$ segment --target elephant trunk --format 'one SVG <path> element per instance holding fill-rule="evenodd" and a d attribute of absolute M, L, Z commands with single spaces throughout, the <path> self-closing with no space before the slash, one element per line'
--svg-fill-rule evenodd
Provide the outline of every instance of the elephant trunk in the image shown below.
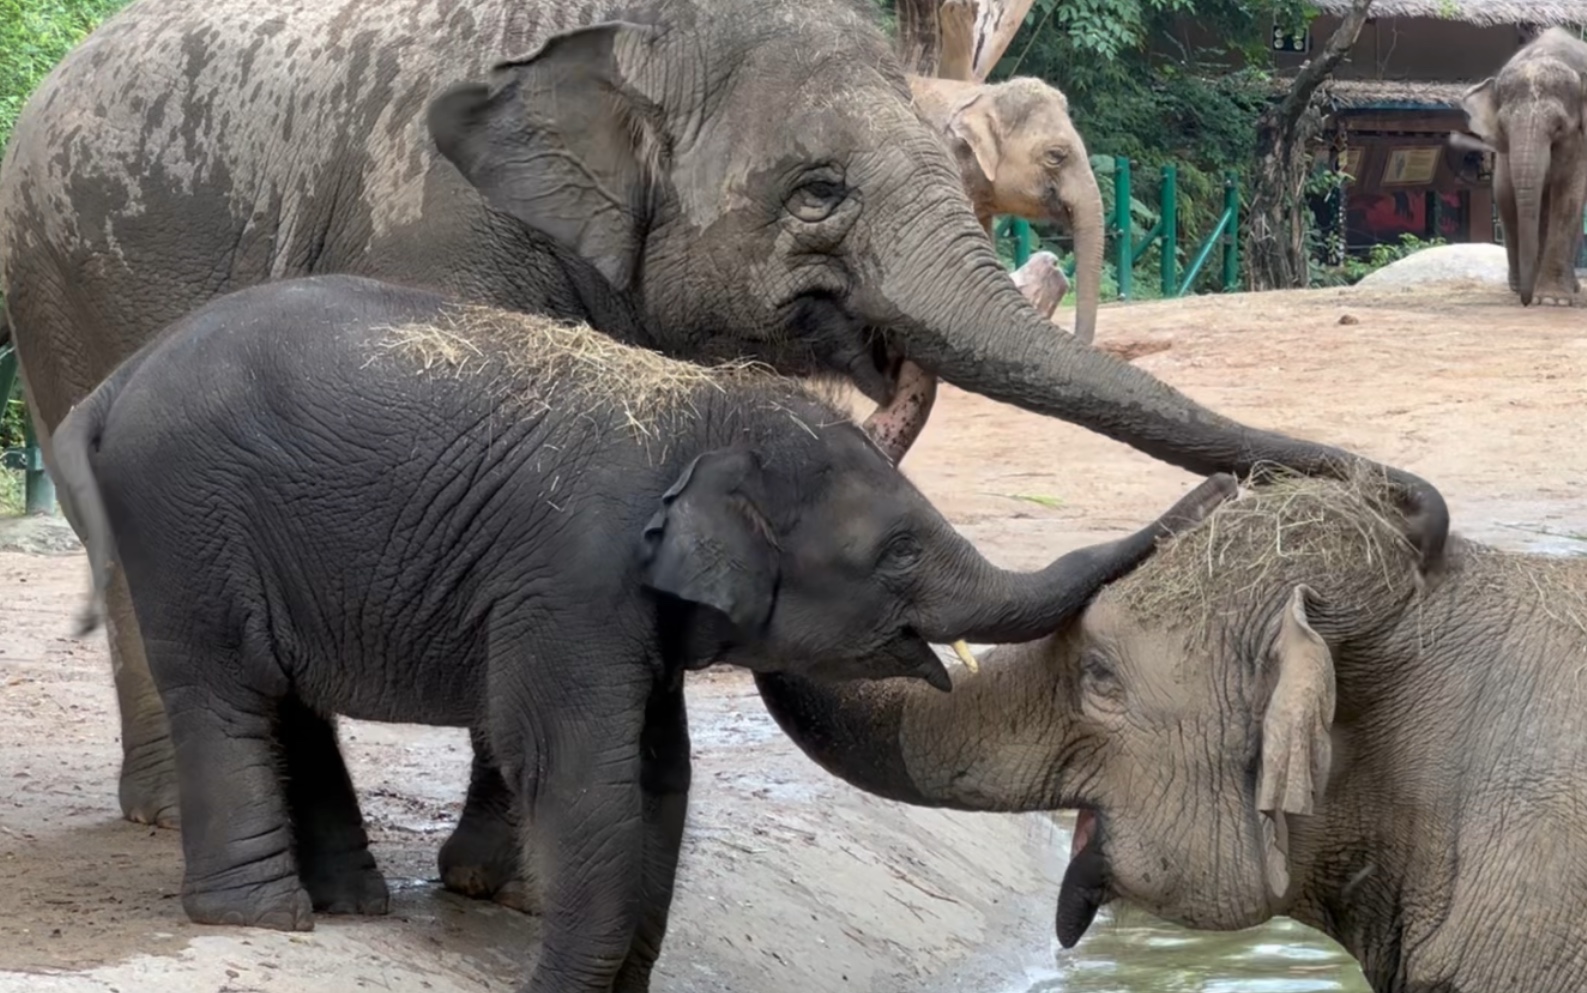
<path fill-rule="evenodd" d="M 1073 188 L 1065 191 L 1062 203 L 1071 221 L 1076 261 L 1075 273 L 1077 302 L 1074 336 L 1081 343 L 1090 344 L 1094 341 L 1104 254 L 1104 209 L 1099 188 L 1088 166 L 1073 181 Z"/>
<path fill-rule="evenodd" d="M 1520 283 L 1519 290 L 1522 304 L 1528 306 L 1532 303 L 1542 251 L 1541 236 L 1541 219 L 1542 199 L 1551 160 L 1551 138 L 1543 121 L 1530 119 L 1512 135 L 1509 163 L 1516 201 L 1519 275 Z"/>
<path fill-rule="evenodd" d="M 1232 476 L 1219 475 L 1202 482 L 1156 520 L 1124 538 L 1071 551 L 1038 572 L 1022 573 L 999 569 L 982 557 L 969 542 L 955 535 L 943 554 L 956 562 L 927 562 L 920 571 L 936 585 L 922 595 L 922 607 L 915 626 L 930 641 L 1023 642 L 1040 638 L 1060 628 L 1081 609 L 1102 586 L 1127 574 L 1152 554 L 1159 539 L 1198 522 L 1237 490 Z"/>
<path fill-rule="evenodd" d="M 942 695 L 909 679 L 820 683 L 781 673 L 755 675 L 764 700 L 777 724 L 821 767 L 859 788 L 899 802 L 973 810 L 1024 811 L 1076 805 L 1084 799 L 1066 795 L 1059 758 L 1067 730 L 1063 714 L 1057 710 L 1064 667 L 1051 664 L 1049 656 L 1061 646 L 1051 640 L 995 648 L 977 675 Z M 1070 552 L 1039 573 L 1020 575 L 995 569 L 961 539 L 945 553 L 969 563 L 968 569 L 925 562 L 922 575 L 955 577 L 927 601 L 919 626 L 928 639 L 1031 640 L 1062 629 L 1103 585 L 1131 571 L 1151 554 L 1160 536 L 1196 525 L 1236 491 L 1234 478 L 1224 475 L 1203 481 L 1149 526 L 1119 540 Z"/>
<path fill-rule="evenodd" d="M 1057 761 L 1067 726 L 1057 708 L 1060 672 L 1043 658 L 1052 646 L 1046 641 L 995 650 L 984 659 L 979 675 L 960 678 L 951 693 L 941 693 L 912 679 L 825 682 L 782 673 L 757 673 L 755 679 L 769 714 L 802 751 L 828 773 L 876 796 L 913 805 L 975 811 L 1020 812 L 1059 808 L 1065 802 Z"/>
<path fill-rule="evenodd" d="M 884 329 L 903 357 L 962 389 L 1033 412 L 1065 420 L 1129 445 L 1146 454 L 1199 475 L 1230 471 L 1239 475 L 1282 467 L 1305 474 L 1346 478 L 1363 465 L 1362 460 L 1340 449 L 1246 427 L 1206 408 L 1142 370 L 1066 335 L 1058 334 L 1012 283 L 976 220 L 941 148 L 918 150 L 894 146 L 890 171 L 914 180 L 894 194 L 895 204 L 879 198 L 870 214 L 875 221 L 868 234 L 880 247 L 870 254 L 876 268 L 865 274 L 852 301 L 865 324 Z M 1402 492 L 1410 537 L 1422 553 L 1424 568 L 1440 562 L 1448 531 L 1448 511 L 1441 495 L 1429 483 L 1399 469 L 1382 469 Z M 935 158 L 941 160 L 940 176 L 919 175 Z"/>

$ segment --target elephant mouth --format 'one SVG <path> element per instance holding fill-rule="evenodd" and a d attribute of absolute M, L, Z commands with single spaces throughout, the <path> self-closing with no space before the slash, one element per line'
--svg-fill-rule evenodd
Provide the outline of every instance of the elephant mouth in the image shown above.
<path fill-rule="evenodd" d="M 1099 813 L 1093 808 L 1081 808 L 1077 814 L 1069 861 L 1060 887 L 1056 913 L 1056 937 L 1065 950 L 1074 947 L 1089 928 L 1100 908 L 1110 898 L 1107 861 L 1103 851 L 1103 827 Z"/>

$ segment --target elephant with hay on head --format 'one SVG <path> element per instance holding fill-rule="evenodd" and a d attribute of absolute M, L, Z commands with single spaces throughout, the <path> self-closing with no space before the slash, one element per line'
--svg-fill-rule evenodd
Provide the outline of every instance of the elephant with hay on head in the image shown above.
<path fill-rule="evenodd" d="M 1353 953 L 1377 993 L 1587 989 L 1580 921 L 1587 867 L 1587 558 L 1512 554 L 1454 536 L 1443 569 L 1426 573 L 1380 475 L 1345 481 L 1283 479 L 1255 487 L 1164 544 L 1143 566 L 1103 589 L 1071 623 L 1043 641 L 994 649 L 945 696 L 898 684 L 821 688 L 795 677 L 760 675 L 761 694 L 783 728 L 824 768 L 873 793 L 913 804 L 982 811 L 1079 810 L 1071 856 L 1057 900 L 1056 931 L 1065 948 L 1079 942 L 1101 906 L 1117 900 L 1194 928 L 1232 931 L 1284 914 L 1321 930 Z"/>

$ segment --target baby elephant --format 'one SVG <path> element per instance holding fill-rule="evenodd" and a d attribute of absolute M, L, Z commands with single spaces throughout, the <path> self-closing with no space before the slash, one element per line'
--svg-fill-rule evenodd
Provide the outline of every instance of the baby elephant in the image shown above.
<path fill-rule="evenodd" d="M 682 674 L 719 661 L 822 679 L 913 677 L 945 691 L 949 676 L 928 642 L 1029 640 L 1056 628 L 1103 581 L 1120 576 L 1150 554 L 1167 518 L 1122 541 L 1075 553 L 1034 574 L 1009 574 L 986 563 L 848 418 L 798 385 L 743 364 L 709 369 L 618 344 L 590 329 L 448 302 L 435 295 L 346 276 L 274 282 L 220 298 L 181 321 L 130 359 L 68 416 L 55 436 L 65 505 L 88 542 L 97 591 L 103 591 L 112 548 L 128 578 L 151 669 L 172 722 L 183 808 L 184 908 L 193 921 L 307 930 L 313 911 L 382 913 L 389 898 L 373 861 L 330 716 L 471 727 L 487 745 L 533 826 L 545 945 L 528 990 L 645 990 L 665 931 L 691 773 Z M 1232 490 L 1227 477 L 1214 477 L 1167 515 L 1193 523 Z M 84 627 L 98 622 L 98 593 Z"/>

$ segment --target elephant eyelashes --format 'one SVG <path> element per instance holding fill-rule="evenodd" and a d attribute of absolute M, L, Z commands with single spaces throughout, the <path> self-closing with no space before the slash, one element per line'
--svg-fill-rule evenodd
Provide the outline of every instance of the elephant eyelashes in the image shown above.
<path fill-rule="evenodd" d="M 1087 651 L 1082 656 L 1080 664 L 1082 687 L 1086 695 L 1111 702 L 1119 702 L 1123 696 L 1123 686 L 1111 661 L 1097 651 Z"/>

